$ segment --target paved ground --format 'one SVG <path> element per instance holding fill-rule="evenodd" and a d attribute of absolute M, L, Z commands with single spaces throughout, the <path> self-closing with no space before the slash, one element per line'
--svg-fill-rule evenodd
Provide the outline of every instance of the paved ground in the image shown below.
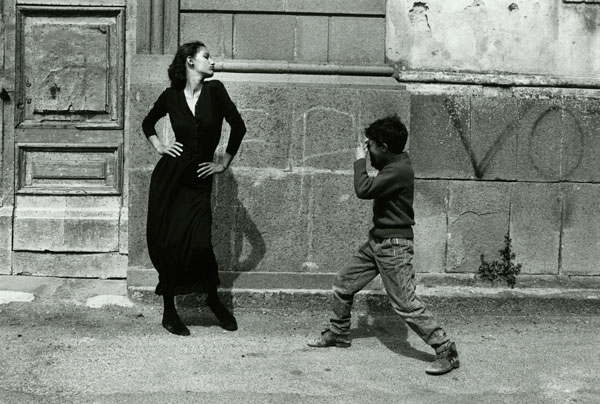
<path fill-rule="evenodd" d="M 281 310 L 236 311 L 241 330 L 227 333 L 217 326 L 211 314 L 202 308 L 185 308 L 182 313 L 192 332 L 190 337 L 178 337 L 167 333 L 160 325 L 160 308 L 150 305 L 115 306 L 129 302 L 117 297 L 86 300 L 87 305 L 66 299 L 29 299 L 27 293 L 19 296 L 11 291 L 0 304 L 0 404 L 40 403 L 73 404 L 120 403 L 414 403 L 525 403 L 529 404 L 600 403 L 600 316 L 571 314 L 485 315 L 442 312 L 437 315 L 457 343 L 462 363 L 460 369 L 439 377 L 426 376 L 424 369 L 433 358 L 432 351 L 397 318 L 389 315 L 357 313 L 354 318 L 352 348 L 311 349 L 306 346 L 307 339 L 316 335 L 327 323 L 327 311 L 292 313 Z"/>

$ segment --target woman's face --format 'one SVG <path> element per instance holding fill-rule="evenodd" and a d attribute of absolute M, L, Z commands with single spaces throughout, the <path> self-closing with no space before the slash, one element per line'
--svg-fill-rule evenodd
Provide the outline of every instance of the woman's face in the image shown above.
<path fill-rule="evenodd" d="M 214 73 L 214 64 L 215 64 L 208 51 L 208 49 L 201 47 L 193 58 L 188 56 L 188 67 L 204 77 L 212 77 Z"/>

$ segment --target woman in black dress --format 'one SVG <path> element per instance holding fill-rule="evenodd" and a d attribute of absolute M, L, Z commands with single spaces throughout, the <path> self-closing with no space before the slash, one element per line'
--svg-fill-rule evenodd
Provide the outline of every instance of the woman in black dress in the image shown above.
<path fill-rule="evenodd" d="M 204 81 L 213 75 L 214 63 L 206 47 L 202 42 L 197 41 L 181 45 L 167 71 L 172 85 L 161 94 L 143 121 L 142 126 L 145 135 L 161 157 L 152 174 L 149 195 L 147 230 L 147 240 L 150 258 L 159 275 L 159 281 L 155 293 L 164 297 L 164 308 L 162 324 L 169 332 L 179 335 L 190 335 L 189 330 L 178 315 L 175 305 L 175 296 L 196 292 L 208 293 L 207 303 L 225 329 L 232 331 L 237 329 L 236 319 L 218 299 L 217 288 L 219 282 L 218 269 L 212 246 L 211 235 L 212 216 L 211 207 L 212 176 L 224 172 L 229 166 L 240 145 L 246 130 L 244 122 L 222 83 L 216 80 Z M 155 123 L 168 113 L 175 136 L 175 142 L 170 145 L 162 144 L 155 129 Z M 222 161 L 218 163 L 213 162 L 215 150 L 219 143 L 224 118 L 231 127 L 229 140 Z"/>

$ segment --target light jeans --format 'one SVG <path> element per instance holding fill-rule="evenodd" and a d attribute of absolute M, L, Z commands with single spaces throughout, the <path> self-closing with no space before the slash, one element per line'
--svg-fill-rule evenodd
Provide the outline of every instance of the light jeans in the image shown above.
<path fill-rule="evenodd" d="M 370 235 L 368 240 L 354 255 L 343 269 L 338 272 L 333 284 L 334 301 L 333 306 L 333 315 L 330 320 L 332 332 L 349 336 L 351 323 L 351 312 L 354 295 L 361 290 L 375 277 L 380 274 L 394 311 L 429 345 L 436 348 L 446 344 L 449 340 L 444 331 L 416 294 L 415 273 L 412 264 L 414 252 L 412 239 L 398 238 L 390 238 L 382 239 Z"/>

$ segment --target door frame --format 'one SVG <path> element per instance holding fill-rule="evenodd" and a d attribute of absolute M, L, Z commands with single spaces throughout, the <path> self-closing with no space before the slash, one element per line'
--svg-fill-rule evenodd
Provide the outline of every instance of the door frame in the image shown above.
<path fill-rule="evenodd" d="M 16 34 L 15 30 L 16 10 L 16 0 L 5 0 L 0 3 L 0 74 L 0 128 L 0 216 L 0 274 L 9 275 L 13 273 L 13 256 L 12 252 L 13 236 L 14 191 L 15 137 L 14 122 L 15 112 L 15 74 Z"/>

